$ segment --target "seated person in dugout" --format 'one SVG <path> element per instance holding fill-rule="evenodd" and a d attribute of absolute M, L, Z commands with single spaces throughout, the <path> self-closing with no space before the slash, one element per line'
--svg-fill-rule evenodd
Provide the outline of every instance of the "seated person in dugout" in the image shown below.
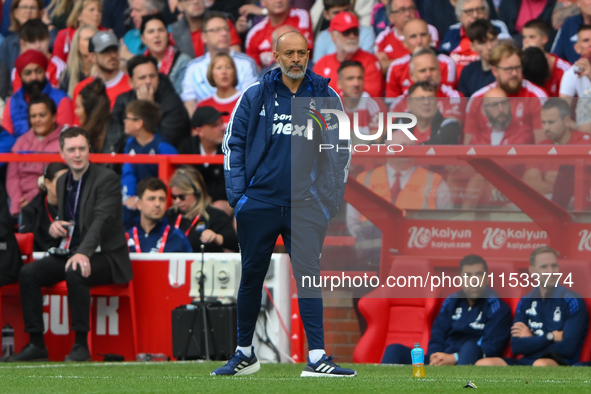
<path fill-rule="evenodd" d="M 511 349 L 514 356 L 523 355 L 523 358 L 490 357 L 479 360 L 475 365 L 492 366 L 521 365 L 546 366 L 572 365 L 578 362 L 582 347 L 588 328 L 588 314 L 585 303 L 580 295 L 559 284 L 557 275 L 546 275 L 560 272 L 555 250 L 548 246 L 542 246 L 531 252 L 529 272 L 531 275 L 530 284 L 535 282 L 533 275 L 537 274 L 540 285 L 521 299 L 517 307 L 513 325 L 511 329 Z"/>
<path fill-rule="evenodd" d="M 446 298 L 432 326 L 425 363 L 431 365 L 471 365 L 484 357 L 501 356 L 509 338 L 511 323 L 511 311 L 509 306 L 499 298 L 497 292 L 488 287 L 488 267 L 486 261 L 478 255 L 467 255 L 460 261 L 459 276 L 467 276 L 467 281 L 463 281 L 462 289 Z M 411 364 L 411 348 L 398 344 L 387 345 L 381 363 L 406 364 Z M 480 278 L 485 278 L 479 287 L 466 286 L 474 276 Z"/>
<path fill-rule="evenodd" d="M 61 251 L 66 252 L 51 255 L 24 265 L 20 271 L 19 281 L 25 332 L 29 333 L 30 341 L 18 354 L 9 357 L 8 361 L 16 362 L 40 360 L 47 360 L 48 352 L 44 340 L 44 324 L 42 287 L 52 286 L 62 281 L 66 281 L 69 295 L 68 302 L 71 318 L 71 327 L 75 334 L 75 342 L 71 351 L 65 358 L 66 362 L 88 361 L 91 357 L 87 341 L 90 328 L 91 286 L 128 283 L 133 276 L 122 220 L 121 193 L 119 178 L 115 172 L 98 165 L 89 162 L 90 143 L 86 130 L 72 126 L 60 135 L 60 153 L 70 170 L 57 179 L 58 218 L 52 222 L 49 232 L 54 238 L 62 238 Z"/>
<path fill-rule="evenodd" d="M 238 240 L 231 218 L 223 211 L 213 206 L 202 176 L 194 167 L 185 166 L 176 170 L 171 179 L 169 184 L 173 205 L 166 213 L 167 222 L 176 229 L 180 229 L 188 238 L 194 252 L 200 252 L 203 244 L 205 252 L 222 252 L 227 251 L 238 252 Z"/>
<path fill-rule="evenodd" d="M 129 251 L 139 253 L 191 253 L 193 251 L 189 242 L 183 231 L 176 228 L 172 228 L 164 217 L 166 210 L 167 187 L 163 181 L 154 177 L 150 177 L 141 180 L 137 186 L 137 205 L 140 216 L 135 225 L 131 228 L 127 230 L 126 235 L 128 242 Z"/>

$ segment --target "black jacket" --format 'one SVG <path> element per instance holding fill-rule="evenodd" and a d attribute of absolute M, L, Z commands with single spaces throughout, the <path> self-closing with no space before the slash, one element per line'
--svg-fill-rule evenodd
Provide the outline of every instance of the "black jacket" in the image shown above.
<path fill-rule="evenodd" d="M 206 166 L 202 165 L 193 165 L 200 172 L 204 179 L 207 188 L 207 192 L 213 201 L 223 200 L 227 200 L 224 175 L 223 165 L 210 165 Z M 200 136 L 194 136 L 183 141 L 179 148 L 179 154 L 190 154 L 199 155 L 201 154 L 200 147 Z M 221 144 L 217 149 L 216 154 L 223 154 Z"/>
<path fill-rule="evenodd" d="M 205 244 L 204 252 L 223 252 L 225 248 L 238 253 L 238 241 L 231 217 L 221 210 L 210 205 L 206 209 L 209 219 L 200 218 L 195 225 L 191 226 L 192 221 L 186 218 L 182 218 L 179 228 L 186 234 L 192 248 L 195 253 L 200 252 L 202 243 L 200 239 L 202 232 L 206 229 L 210 229 L 216 233 L 223 235 L 223 244 L 220 246 L 214 243 Z M 166 214 L 166 218 L 171 226 L 175 226 L 178 216 L 180 213 L 175 207 L 171 207 Z M 188 236 L 186 233 L 188 230 Z"/>
<path fill-rule="evenodd" d="M 175 91 L 173 86 L 168 77 L 163 74 L 159 74 L 159 85 L 154 98 L 156 103 L 160 105 L 160 109 L 162 113 L 162 118 L 155 132 L 163 137 L 166 141 L 170 143 L 178 149 L 182 141 L 190 136 L 190 120 L 186 109 L 182 101 Z M 112 112 L 116 124 L 123 133 L 124 128 L 125 108 L 132 101 L 137 99 L 137 93 L 133 89 L 128 92 L 120 94 L 117 98 Z"/>
<path fill-rule="evenodd" d="M 122 201 L 120 180 L 116 173 L 101 166 L 91 163 L 87 171 L 88 175 L 83 186 L 79 204 L 80 209 L 79 218 L 81 242 L 75 252 L 83 254 L 91 259 L 100 245 L 100 252 L 108 259 L 111 266 L 112 276 L 114 283 L 127 283 L 133 277 L 125 233 L 122 221 Z M 66 199 L 66 187 L 67 173 L 58 178 L 57 183 L 58 207 L 58 218 L 64 218 L 64 207 Z"/>
<path fill-rule="evenodd" d="M 51 224 L 49 217 L 55 218 L 57 215 L 57 206 L 54 211 L 49 204 L 50 212 L 48 216 L 48 214 L 45 203 L 46 193 L 40 192 L 21 210 L 19 233 L 34 233 L 34 251 L 46 251 L 52 247 L 58 247 L 62 238 L 53 238 L 49 233 L 49 227 Z"/>
<path fill-rule="evenodd" d="M 4 185 L 0 182 L 0 286 L 16 282 L 23 263 L 21 257 L 21 255 L 15 235 L 8 207 L 8 197 Z"/>

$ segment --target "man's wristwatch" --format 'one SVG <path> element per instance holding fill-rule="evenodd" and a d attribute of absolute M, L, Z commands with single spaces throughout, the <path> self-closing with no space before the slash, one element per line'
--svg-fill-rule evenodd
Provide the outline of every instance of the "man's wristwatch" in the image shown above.
<path fill-rule="evenodd" d="M 550 341 L 554 341 L 555 337 L 555 334 L 552 332 L 548 332 L 546 335 L 546 339 Z"/>

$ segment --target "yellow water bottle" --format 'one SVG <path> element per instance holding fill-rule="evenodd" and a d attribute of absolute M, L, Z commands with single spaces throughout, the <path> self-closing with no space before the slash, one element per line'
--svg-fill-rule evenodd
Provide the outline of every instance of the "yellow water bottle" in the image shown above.
<path fill-rule="evenodd" d="M 424 352 L 419 343 L 415 343 L 414 347 L 411 351 L 412 362 L 413 366 L 413 377 L 418 378 L 425 378 L 424 361 Z"/>

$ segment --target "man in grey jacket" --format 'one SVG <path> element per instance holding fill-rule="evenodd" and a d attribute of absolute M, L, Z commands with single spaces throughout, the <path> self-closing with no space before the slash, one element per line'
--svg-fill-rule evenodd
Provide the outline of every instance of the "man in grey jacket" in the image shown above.
<path fill-rule="evenodd" d="M 122 219 L 121 191 L 119 178 L 115 172 L 89 162 L 89 138 L 85 130 L 74 126 L 60 134 L 60 153 L 70 170 L 57 180 L 58 214 L 48 230 L 53 238 L 62 238 L 60 252 L 23 266 L 20 273 L 19 283 L 26 331 L 30 336 L 30 341 L 21 352 L 7 359 L 14 362 L 41 360 L 47 359 L 48 352 L 44 342 L 43 303 L 41 288 L 48 287 L 65 280 L 68 288 L 70 313 L 72 320 L 71 328 L 76 334 L 75 344 L 64 360 L 74 362 L 91 360 L 87 342 L 91 300 L 89 287 L 114 283 L 128 283 L 133 276 Z"/>

